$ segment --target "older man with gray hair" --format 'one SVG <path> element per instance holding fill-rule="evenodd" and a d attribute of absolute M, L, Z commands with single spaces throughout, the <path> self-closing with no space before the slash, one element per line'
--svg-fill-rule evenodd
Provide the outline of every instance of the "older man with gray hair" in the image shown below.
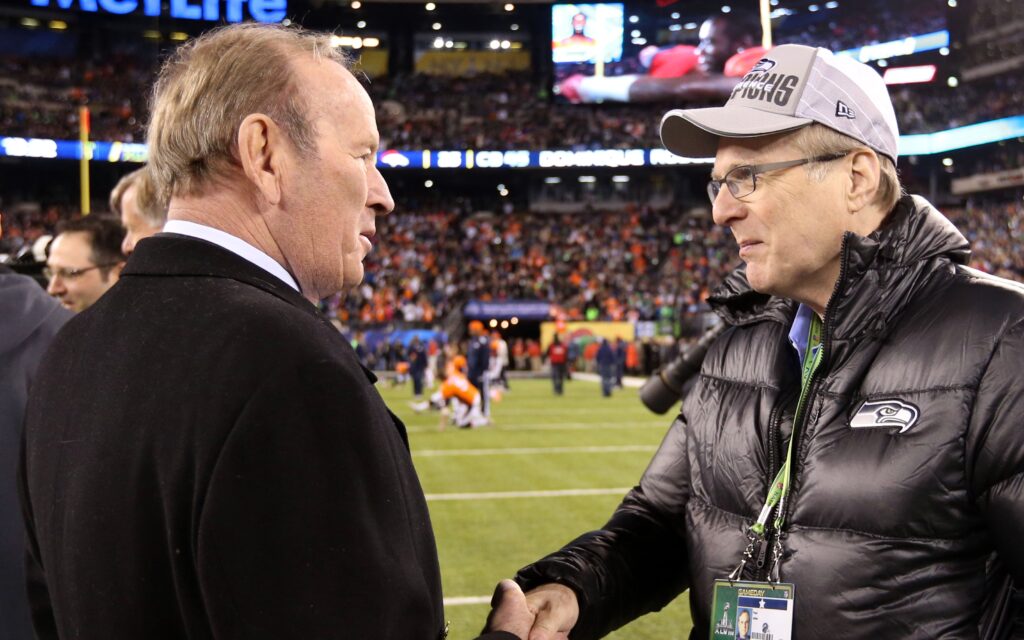
<path fill-rule="evenodd" d="M 597 638 L 645 613 L 659 609 L 688 588 L 694 638 L 735 638 L 748 628 L 754 638 L 1020 638 L 1024 613 L 1020 595 L 1024 586 L 1024 377 L 1024 286 L 966 268 L 969 243 L 935 208 L 918 196 L 902 196 L 894 165 L 899 151 L 896 119 L 885 85 L 873 68 L 822 49 L 784 44 L 767 53 L 741 81 L 724 107 L 670 111 L 662 121 L 662 138 L 669 151 L 692 157 L 716 156 L 708 191 L 715 221 L 731 230 L 746 265 L 730 275 L 709 301 L 729 326 L 707 353 L 699 379 L 648 468 L 606 525 L 518 572 L 534 640 Z"/>
<path fill-rule="evenodd" d="M 120 179 L 111 192 L 109 200 L 110 209 L 121 220 L 126 232 L 121 251 L 127 256 L 131 254 L 139 241 L 161 231 L 166 221 L 166 206 L 158 197 L 148 167 L 144 166 L 127 174 Z"/>
<path fill-rule="evenodd" d="M 328 35 L 249 23 L 215 30 L 183 46 L 165 63 L 155 87 L 149 135 L 151 173 L 158 194 L 170 203 L 165 231 L 139 244 L 117 286 L 60 334 L 41 366 L 27 411 L 21 483 L 28 527 L 30 588 L 36 633 L 39 638 L 154 639 L 368 638 L 398 640 L 436 640 L 446 635 L 437 554 L 425 499 L 412 464 L 405 426 L 389 412 L 349 344 L 317 309 L 316 301 L 359 284 L 378 220 L 395 206 L 376 162 L 379 140 L 371 101 Z M 522 594 L 506 583 L 500 593 Z"/>

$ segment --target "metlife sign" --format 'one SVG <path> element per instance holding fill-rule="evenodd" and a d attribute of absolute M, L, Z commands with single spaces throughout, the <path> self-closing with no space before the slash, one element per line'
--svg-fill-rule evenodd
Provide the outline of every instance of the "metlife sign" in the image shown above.
<path fill-rule="evenodd" d="M 34 0 L 30 0 L 32 6 L 44 8 L 54 8 L 66 10 L 78 9 L 85 12 L 103 12 L 120 15 L 131 14 L 141 11 L 143 15 L 151 17 L 161 17 L 164 1 L 166 1 L 168 10 L 167 16 L 174 19 L 216 21 L 224 20 L 229 23 L 237 23 L 249 18 L 259 22 L 274 23 L 282 21 L 287 16 L 287 0 Z"/>

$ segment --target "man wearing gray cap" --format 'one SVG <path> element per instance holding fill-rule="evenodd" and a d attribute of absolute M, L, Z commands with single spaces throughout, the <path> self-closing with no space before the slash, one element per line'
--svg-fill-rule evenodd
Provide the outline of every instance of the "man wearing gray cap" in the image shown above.
<path fill-rule="evenodd" d="M 606 525 L 518 572 L 534 627 L 530 640 L 596 638 L 666 604 L 688 588 L 693 621 L 692 638 L 736 638 L 741 608 L 760 638 L 1020 638 L 1024 608 L 1017 595 L 1024 586 L 1024 383 L 1018 372 L 1024 359 L 1024 287 L 966 268 L 969 243 L 939 212 L 919 196 L 902 196 L 895 168 L 899 142 L 895 116 L 882 79 L 869 67 L 821 49 L 786 44 L 773 50 L 741 81 L 724 108 L 669 111 L 662 123 L 662 140 L 671 151 L 685 156 L 716 156 L 708 188 L 715 221 L 731 229 L 745 264 L 727 278 L 710 302 L 730 326 L 709 350 L 700 378 L 644 475 Z"/>

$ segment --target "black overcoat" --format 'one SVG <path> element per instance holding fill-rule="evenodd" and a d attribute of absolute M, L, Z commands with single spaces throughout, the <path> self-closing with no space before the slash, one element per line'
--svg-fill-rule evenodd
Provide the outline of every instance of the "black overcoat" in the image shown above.
<path fill-rule="evenodd" d="M 312 304 L 267 272 L 216 245 L 173 233 L 141 241 L 115 288 L 65 327 L 44 360 L 28 406 L 20 481 L 29 534 L 29 587 L 35 628 L 40 638 L 148 639 L 366 638 L 407 640 L 440 638 L 444 623 L 438 559 L 425 499 L 413 466 L 403 423 L 390 413 L 346 340 Z"/>

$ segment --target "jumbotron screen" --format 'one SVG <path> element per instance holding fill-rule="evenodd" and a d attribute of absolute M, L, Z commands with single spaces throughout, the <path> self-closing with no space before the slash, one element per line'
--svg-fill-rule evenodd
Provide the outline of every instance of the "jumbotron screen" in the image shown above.
<path fill-rule="evenodd" d="M 556 66 L 561 65 L 590 64 L 620 61 L 622 56 L 624 31 L 624 5 L 620 3 L 601 3 L 597 4 L 557 4 L 552 7 L 552 59 Z"/>
<path fill-rule="evenodd" d="M 671 102 L 679 107 L 686 104 L 719 104 L 728 98 L 732 88 L 765 54 L 762 19 L 755 2 L 709 10 L 706 4 L 673 3 L 661 8 L 636 4 L 616 5 L 554 5 L 553 14 L 554 94 L 564 100 L 581 103 L 612 102 Z M 902 64 L 915 65 L 914 54 L 949 49 L 945 0 L 925 0 L 904 6 L 887 0 L 820 0 L 814 4 L 776 3 L 770 11 L 771 45 L 795 43 L 821 47 L 868 62 L 899 58 Z M 875 20 L 864 22 L 863 15 L 878 16 Z"/>

